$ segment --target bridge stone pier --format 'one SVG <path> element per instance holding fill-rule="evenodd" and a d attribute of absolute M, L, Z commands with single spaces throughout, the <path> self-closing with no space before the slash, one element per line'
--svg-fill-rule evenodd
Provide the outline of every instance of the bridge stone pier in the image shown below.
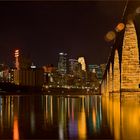
<path fill-rule="evenodd" d="M 101 85 L 101 94 L 108 96 L 110 92 L 110 94 L 119 93 L 124 92 L 122 93 L 128 92 L 126 93 L 131 92 L 135 93 L 139 92 L 140 94 L 140 53 L 139 55 L 140 49 L 139 45 L 140 37 L 139 35 L 138 37 L 138 32 L 136 29 L 136 27 L 135 20 L 131 19 L 127 19 L 125 23 L 125 27 L 124 30 L 117 34 L 116 40 L 112 49 L 111 52 L 110 58 L 109 58 Z M 140 24 L 139 27 L 140 29 Z"/>
<path fill-rule="evenodd" d="M 128 21 L 127 25 L 126 23 L 126 28 L 125 30 L 123 43 L 122 50 L 122 54 L 121 71 L 121 89 L 124 90 L 135 90 L 139 89 L 140 79 L 139 71 L 140 73 L 139 67 L 140 69 L 139 60 L 139 54 L 138 41 L 136 32 L 134 24 L 132 21 Z"/>

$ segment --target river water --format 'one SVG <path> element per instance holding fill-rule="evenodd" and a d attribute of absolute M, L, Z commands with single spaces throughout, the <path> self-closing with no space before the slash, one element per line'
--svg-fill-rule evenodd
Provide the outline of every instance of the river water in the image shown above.
<path fill-rule="evenodd" d="M 61 139 L 59 140 L 68 139 L 105 139 L 128 140 L 140 140 L 140 102 L 136 98 L 128 100 L 122 102 L 119 97 L 103 97 L 99 95 L 95 95 L 77 96 L 65 96 L 39 95 L 33 95 L 11 96 L 0 96 L 0 139 L 12 139 L 16 140 L 21 139 Z"/>

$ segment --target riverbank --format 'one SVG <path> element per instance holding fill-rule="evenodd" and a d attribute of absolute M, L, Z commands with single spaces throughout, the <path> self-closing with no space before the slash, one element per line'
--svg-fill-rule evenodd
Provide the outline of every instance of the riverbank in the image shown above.
<path fill-rule="evenodd" d="M 85 89 L 71 88 L 70 89 L 66 88 L 49 88 L 44 91 L 43 92 L 44 94 L 53 95 L 51 94 L 60 95 L 99 95 L 99 92 L 96 92 L 92 90 L 88 89 L 89 90 Z"/>
<path fill-rule="evenodd" d="M 96 92 L 92 89 L 87 89 L 71 88 L 45 88 L 45 89 L 40 86 L 36 87 L 38 86 L 28 86 L 16 85 L 12 83 L 0 83 L 0 95 L 25 95 L 23 94 L 28 95 L 26 94 L 35 95 L 33 94 L 42 95 L 99 95 L 99 92 Z"/>

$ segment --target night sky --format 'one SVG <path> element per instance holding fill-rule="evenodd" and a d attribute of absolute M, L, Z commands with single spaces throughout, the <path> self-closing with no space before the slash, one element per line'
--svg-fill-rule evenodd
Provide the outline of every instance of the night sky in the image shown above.
<path fill-rule="evenodd" d="M 41 2 L 0 2 L 0 62 L 2 63 L 13 64 L 14 58 L 14 49 L 19 48 L 21 52 L 25 55 L 31 58 L 34 63 L 39 66 L 50 64 L 57 66 L 59 52 L 64 52 L 68 53 L 68 58 L 76 58 L 76 59 L 80 56 L 84 56 L 87 63 L 90 64 L 97 64 L 106 63 L 110 50 L 111 44 L 105 41 L 104 37 L 107 32 L 114 29 L 115 27 L 121 20 L 125 2 L 116 1 L 116 2 L 107 1 L 73 2 Z"/>

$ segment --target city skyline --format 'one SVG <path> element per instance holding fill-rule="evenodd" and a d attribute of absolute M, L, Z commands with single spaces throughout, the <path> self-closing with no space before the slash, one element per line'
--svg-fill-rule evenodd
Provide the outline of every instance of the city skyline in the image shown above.
<path fill-rule="evenodd" d="M 65 0 L 60 2 L 55 1 L 51 2 L 43 1 L 17 2 L 0 2 L 0 94 L 0 139 L 11 139 L 15 140 L 26 139 L 75 139 L 79 140 L 84 139 L 136 140 L 140 139 L 140 60 L 140 1 L 131 0 L 95 1 L 69 1 Z"/>
<path fill-rule="evenodd" d="M 110 50 L 111 43 L 106 42 L 104 38 L 107 32 L 114 29 L 115 26 L 120 22 L 125 4 L 125 2 L 118 1 L 114 2 L 108 1 L 100 2 L 102 1 L 84 2 L 46 2 L 48 1 L 41 2 L 1 2 L 0 9 L 0 17 L 2 22 L 0 24 L 1 28 L 0 37 L 0 45 L 1 51 L 0 60 L 2 64 L 3 62 L 13 64 L 14 57 L 12 55 L 13 50 L 17 48 L 21 49 L 24 53 L 30 57 L 35 64 L 40 66 L 48 64 L 53 64 L 57 67 L 58 53 L 65 52 L 69 54 L 69 58 L 77 58 L 84 55 L 86 61 L 90 64 L 97 64 L 106 63 Z"/>

